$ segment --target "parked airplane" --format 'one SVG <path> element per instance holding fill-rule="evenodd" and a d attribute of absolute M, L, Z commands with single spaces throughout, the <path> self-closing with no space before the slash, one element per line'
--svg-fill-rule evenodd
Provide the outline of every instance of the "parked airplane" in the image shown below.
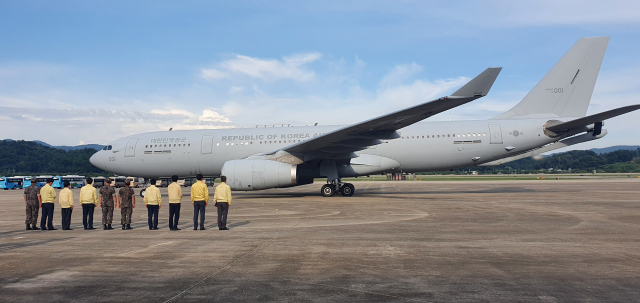
<path fill-rule="evenodd" d="M 148 178 L 167 178 L 175 174 L 181 177 L 192 177 L 199 173 L 211 177 L 225 175 L 232 190 L 248 191 L 311 184 L 315 178 L 326 178 L 328 182 L 321 187 L 322 196 L 331 196 L 338 192 L 345 196 L 354 195 L 353 184 L 341 182 L 342 178 L 382 173 L 435 171 L 474 166 L 497 165 L 575 144 L 603 138 L 608 132 L 602 128 L 604 120 L 639 109 L 640 105 L 628 106 L 585 117 L 609 37 L 581 38 L 521 101 L 509 111 L 488 120 L 449 122 L 418 122 L 437 114 L 485 96 L 502 68 L 488 68 L 451 95 L 349 126 L 326 126 L 175 131 L 153 132 L 126 137 L 112 142 L 91 157 L 91 163 L 101 169 L 123 175 L 133 175 Z"/>

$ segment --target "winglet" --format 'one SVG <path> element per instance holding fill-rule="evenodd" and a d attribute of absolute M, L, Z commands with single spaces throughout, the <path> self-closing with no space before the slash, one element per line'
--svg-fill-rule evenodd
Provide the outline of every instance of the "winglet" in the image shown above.
<path fill-rule="evenodd" d="M 479 97 L 486 96 L 496 79 L 502 68 L 500 67 L 496 67 L 494 68 L 488 68 L 470 81 L 451 95 L 451 96 L 464 97 L 472 97 L 477 96 Z"/>

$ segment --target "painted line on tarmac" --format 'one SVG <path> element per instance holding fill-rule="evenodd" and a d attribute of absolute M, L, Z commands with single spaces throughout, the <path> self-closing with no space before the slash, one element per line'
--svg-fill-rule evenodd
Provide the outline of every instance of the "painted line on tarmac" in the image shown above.
<path fill-rule="evenodd" d="M 310 285 L 324 286 L 325 287 L 345 290 L 375 295 L 388 297 L 393 298 L 410 301 L 421 302 L 430 302 L 423 300 L 403 297 L 394 295 L 375 292 L 363 290 L 353 289 L 352 288 L 336 286 L 327 284 L 319 283 L 308 282 L 299 280 L 290 279 L 286 279 L 284 280 Z"/>
<path fill-rule="evenodd" d="M 193 285 L 171 298 L 163 302 L 166 303 L 172 302 L 179 298 L 191 290 L 202 284 L 208 280 L 221 272 L 226 270 L 230 268 L 235 264 L 249 256 L 257 252 L 271 243 L 297 226 L 304 221 L 310 217 L 308 216 L 299 221 L 295 224 L 282 231 L 272 238 L 263 243 L 257 247 L 236 259 L 227 265 L 219 269 L 205 278 Z"/>

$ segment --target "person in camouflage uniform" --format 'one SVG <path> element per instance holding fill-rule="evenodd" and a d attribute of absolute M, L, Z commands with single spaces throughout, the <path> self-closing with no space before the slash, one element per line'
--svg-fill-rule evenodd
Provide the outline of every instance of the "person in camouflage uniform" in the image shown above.
<path fill-rule="evenodd" d="M 121 208 L 121 222 L 123 230 L 128 229 L 132 229 L 130 225 L 131 223 L 132 209 L 135 208 L 135 201 L 134 190 L 130 186 L 130 180 L 125 180 L 125 187 L 121 188 L 119 191 L 118 203 L 118 207 Z"/>
<path fill-rule="evenodd" d="M 106 185 L 101 188 L 99 192 L 100 194 L 100 203 L 102 210 L 102 222 L 104 230 L 108 230 L 113 229 L 111 226 L 113 217 L 114 205 L 115 189 L 110 186 L 111 180 L 110 178 L 105 179 Z"/>
<path fill-rule="evenodd" d="M 26 230 L 37 230 L 41 229 L 36 226 L 39 210 L 41 206 L 40 188 L 38 188 L 37 183 L 34 179 L 29 187 L 25 188 L 24 193 L 24 197 L 26 208 L 26 220 L 25 222 L 26 226 Z"/>

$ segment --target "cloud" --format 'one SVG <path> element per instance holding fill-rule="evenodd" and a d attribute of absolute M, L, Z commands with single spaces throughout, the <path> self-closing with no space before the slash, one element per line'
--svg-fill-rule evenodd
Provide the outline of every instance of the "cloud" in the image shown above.
<path fill-rule="evenodd" d="M 264 81 L 271 82 L 283 79 L 287 79 L 302 82 L 311 81 L 314 77 L 316 73 L 303 67 L 307 64 L 321 58 L 322 54 L 315 52 L 310 53 L 296 54 L 286 57 L 281 60 L 273 59 L 262 59 L 241 55 L 236 55 L 235 58 L 223 61 L 218 63 L 215 68 L 205 69 L 201 69 L 201 77 L 212 82 L 219 80 L 236 76 L 243 76 L 260 79 Z"/>
<path fill-rule="evenodd" d="M 215 69 L 201 69 L 201 77 L 207 80 L 212 81 L 223 79 L 228 77 L 229 75 L 223 72 L 219 71 Z"/>
<path fill-rule="evenodd" d="M 216 122 L 229 123 L 232 121 L 227 118 L 214 111 L 207 109 L 205 110 L 204 110 L 202 115 L 199 116 L 198 121 L 205 122 Z"/>
<path fill-rule="evenodd" d="M 422 67 L 415 63 L 411 63 L 413 64 L 396 65 L 394 69 L 391 72 L 384 76 L 380 82 L 380 86 L 384 87 L 388 87 L 394 85 L 398 85 L 423 71 Z"/>
<path fill-rule="evenodd" d="M 80 139 L 90 143 L 96 143 L 103 144 L 122 137 L 139 133 L 167 130 L 171 127 L 175 130 L 233 128 L 231 120 L 210 109 L 203 110 L 201 115 L 196 114 L 182 109 L 156 109 L 149 112 L 121 110 L 107 110 L 99 108 L 83 109 L 26 108 L 14 107 L 0 107 L 0 128 L 4 130 L 3 134 L 6 138 L 32 140 L 39 140 L 58 145 L 64 144 L 73 145 Z"/>
<path fill-rule="evenodd" d="M 229 89 L 228 94 L 232 94 L 241 93 L 243 90 L 244 92 L 244 87 L 238 86 L 233 86 Z"/>

